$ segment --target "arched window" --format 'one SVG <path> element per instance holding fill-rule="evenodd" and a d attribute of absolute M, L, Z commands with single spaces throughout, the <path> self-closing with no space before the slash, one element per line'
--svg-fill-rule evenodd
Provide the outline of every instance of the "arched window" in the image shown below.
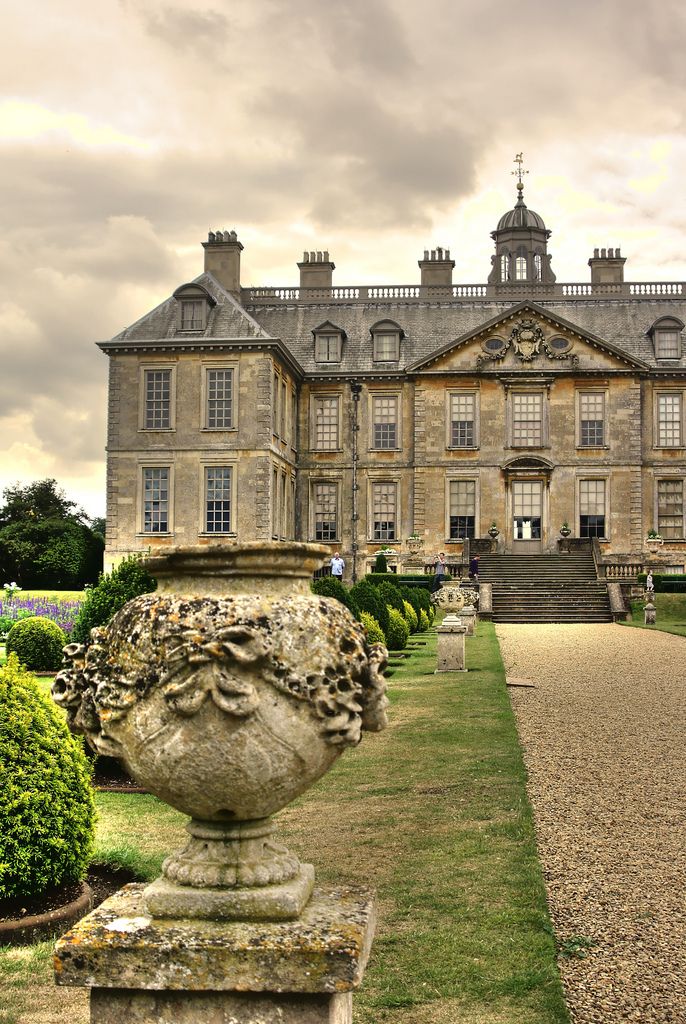
<path fill-rule="evenodd" d="M 527 278 L 527 260 L 526 249 L 523 247 L 518 247 L 515 259 L 515 281 L 525 281 Z"/>
<path fill-rule="evenodd" d="M 510 255 L 506 253 L 501 255 L 500 260 L 500 278 L 503 283 L 510 280 Z"/>

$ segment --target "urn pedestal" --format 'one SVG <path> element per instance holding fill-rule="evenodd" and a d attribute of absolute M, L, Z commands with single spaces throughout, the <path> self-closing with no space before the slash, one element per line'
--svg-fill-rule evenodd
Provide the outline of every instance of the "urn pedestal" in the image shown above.
<path fill-rule="evenodd" d="M 187 1002 L 156 1000 L 160 1007 L 173 1006 L 174 1021 L 200 1021 L 219 1009 L 235 1021 L 304 1020 L 286 1015 L 237 1016 L 228 997 L 209 1002 L 196 991 L 213 992 L 211 961 L 220 946 L 229 951 L 244 942 L 259 951 L 264 936 L 287 946 L 287 937 L 307 933 L 307 914 L 329 923 L 341 915 L 339 894 L 321 892 L 313 903 L 314 870 L 275 840 L 272 816 L 321 777 L 347 747 L 358 744 L 362 731 L 385 727 L 385 647 L 368 644 L 363 628 L 338 601 L 312 595 L 309 580 L 329 552 L 317 545 L 256 543 L 245 545 L 179 548 L 147 561 L 159 590 L 130 601 L 103 630 L 95 630 L 89 647 L 73 644 L 66 649 L 67 666 L 56 678 L 52 695 L 66 710 L 71 729 L 84 734 L 96 751 L 118 757 L 132 776 L 151 793 L 189 816 L 187 844 L 164 860 L 162 876 L 147 887 L 135 887 L 123 901 L 115 896 L 60 941 L 56 950 L 57 982 L 128 990 L 120 1004 L 130 1016 L 106 1016 L 103 999 L 96 995 L 92 1020 L 104 1023 L 159 1021 L 144 997 L 137 998 L 135 1016 L 129 990 L 187 989 Z M 355 985 L 359 983 L 374 924 L 369 894 L 357 894 L 368 909 L 358 918 L 363 927 Z M 302 970 L 288 991 L 311 994 L 332 991 Z M 236 987 L 261 992 L 282 987 L 276 971 L 273 986 L 262 972 L 259 982 L 240 980 Z M 198 952 L 200 981 L 183 970 L 188 948 Z M 312 1020 L 346 1021 L 339 999 L 333 1016 L 313 1016 Z M 103 984 L 87 980 L 97 977 L 96 965 L 102 962 Z M 163 948 L 171 959 L 163 970 L 158 955 Z M 102 943 L 109 932 L 121 941 Z M 276 962 L 273 949 L 264 962 Z M 75 964 L 90 963 L 80 974 Z"/>

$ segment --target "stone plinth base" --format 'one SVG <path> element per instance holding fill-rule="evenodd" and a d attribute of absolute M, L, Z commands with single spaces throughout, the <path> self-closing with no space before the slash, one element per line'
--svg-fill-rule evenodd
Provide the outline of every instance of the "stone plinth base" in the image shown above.
<path fill-rule="evenodd" d="M 128 885 L 86 917 L 58 942 L 54 953 L 57 984 L 91 988 L 91 1024 L 209 1024 L 210 1020 L 229 1024 L 348 1024 L 352 1019 L 351 994 L 360 984 L 369 954 L 375 922 L 373 895 L 368 891 L 349 888 L 316 888 L 302 914 L 296 921 L 251 923 L 150 917 L 143 899 L 143 885 Z"/>
<path fill-rule="evenodd" d="M 117 989 L 92 989 L 91 994 L 91 1024 L 187 1024 L 224 1023 L 257 1024 L 352 1024 L 352 995 L 348 993 L 294 996 L 279 994 L 260 995 L 256 994 L 208 993 L 131 992 Z"/>
<path fill-rule="evenodd" d="M 238 888 L 196 888 L 176 884 L 163 877 L 158 878 L 144 890 L 144 901 L 147 912 L 153 917 L 182 918 L 205 918 L 243 920 L 290 920 L 298 917 L 311 895 L 314 883 L 314 866 L 304 863 L 295 878 L 280 885 Z"/>
<path fill-rule="evenodd" d="M 465 658 L 465 640 L 466 628 L 455 614 L 447 614 L 437 630 L 438 639 L 437 648 L 437 664 L 436 673 L 466 671 Z"/>
<path fill-rule="evenodd" d="M 476 615 L 476 611 L 474 607 L 470 605 L 463 607 L 460 613 L 460 618 L 466 629 L 466 636 L 473 636 L 475 632 Z"/>

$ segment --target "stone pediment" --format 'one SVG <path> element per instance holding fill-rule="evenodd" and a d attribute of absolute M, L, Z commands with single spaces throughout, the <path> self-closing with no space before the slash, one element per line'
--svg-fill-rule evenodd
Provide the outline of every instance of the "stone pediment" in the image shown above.
<path fill-rule="evenodd" d="M 647 364 L 629 355 L 601 338 L 531 302 L 522 302 L 420 360 L 407 368 L 410 372 L 493 371 L 531 371 L 536 373 L 568 369 L 606 372 L 648 368 Z"/>

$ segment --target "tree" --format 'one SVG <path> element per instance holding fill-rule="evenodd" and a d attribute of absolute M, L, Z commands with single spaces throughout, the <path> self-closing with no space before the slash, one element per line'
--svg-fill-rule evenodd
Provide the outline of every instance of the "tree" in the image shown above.
<path fill-rule="evenodd" d="M 54 479 L 45 479 L 23 487 L 18 485 L 6 488 L 3 494 L 5 502 L 0 511 L 0 579 L 16 580 L 22 587 L 80 589 L 87 583 L 95 582 L 102 567 L 103 538 L 86 524 L 87 517 L 56 483 Z"/>
<path fill-rule="evenodd" d="M 68 499 L 64 491 L 53 478 L 48 478 L 23 486 L 16 484 L 3 490 L 4 505 L 0 510 L 0 527 L 11 523 L 51 519 L 64 519 L 82 523 L 88 518 L 83 510 L 78 508 L 75 502 Z"/>

